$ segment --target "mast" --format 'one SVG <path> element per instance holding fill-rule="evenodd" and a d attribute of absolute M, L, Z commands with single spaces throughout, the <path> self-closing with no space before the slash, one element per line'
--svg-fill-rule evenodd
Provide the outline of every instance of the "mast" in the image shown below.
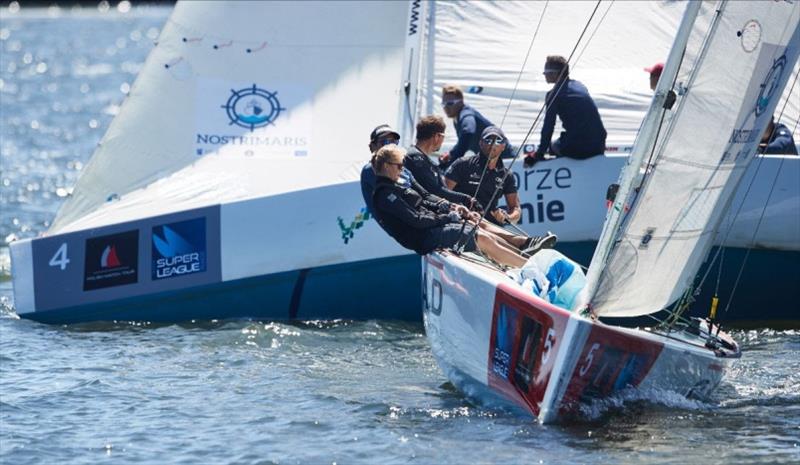
<path fill-rule="evenodd" d="M 420 65 L 422 53 L 422 43 L 424 34 L 426 2 L 419 0 L 410 0 L 408 12 L 404 59 L 402 75 L 402 82 L 398 113 L 398 130 L 404 143 L 410 144 L 414 135 L 420 76 Z"/>
<path fill-rule="evenodd" d="M 580 310 L 586 307 L 596 292 L 600 278 L 625 216 L 625 208 L 629 203 L 633 185 L 639 175 L 642 164 L 655 144 L 660 119 L 665 110 L 664 105 L 671 90 L 672 85 L 679 70 L 682 56 L 702 5 L 700 1 L 693 1 L 688 3 L 664 69 L 658 83 L 653 100 L 635 141 L 633 149 L 619 182 L 619 189 L 607 216 L 587 273 L 587 283 L 577 298 L 573 310 Z"/>
<path fill-rule="evenodd" d="M 433 114 L 434 110 L 433 105 L 435 88 L 434 90 L 435 60 L 435 39 L 436 35 L 434 26 L 436 21 L 436 5 L 432 4 L 428 10 L 428 20 L 426 33 L 426 64 L 425 68 L 426 78 L 425 114 Z"/>

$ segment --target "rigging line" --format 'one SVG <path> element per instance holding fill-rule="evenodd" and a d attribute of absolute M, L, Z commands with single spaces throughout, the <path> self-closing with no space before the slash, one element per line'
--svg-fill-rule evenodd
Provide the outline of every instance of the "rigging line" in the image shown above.
<path fill-rule="evenodd" d="M 749 245 L 751 246 L 755 244 L 755 239 L 765 214 L 767 206 L 777 184 L 777 180 L 780 174 L 785 158 L 782 158 L 776 173 L 765 204 L 755 228 Z M 738 274 L 731 292 L 726 306 L 723 312 L 726 314 L 729 308 L 743 272 L 752 247 L 747 247 L 747 249 Z"/>
<path fill-rule="evenodd" d="M 785 159 L 781 158 L 778 168 L 773 179 L 771 187 L 760 216 L 752 235 L 743 259 L 733 287 L 731 291 L 725 308 L 722 314 L 727 314 L 741 278 L 752 248 L 755 244 L 755 240 L 766 212 L 767 207 L 772 196 Z M 799 67 L 793 82 L 778 118 L 779 122 L 783 114 L 793 91 L 795 85 L 800 75 L 800 69 Z M 759 159 L 759 164 L 757 168 L 759 168 L 764 159 L 763 154 Z M 737 216 L 744 203 L 745 195 L 740 206 L 739 211 L 737 211 Z M 751 187 L 755 179 L 755 174 L 751 181 Z M 733 221 L 729 227 L 729 232 L 733 226 Z M 796 121 L 795 127 L 798 125 Z"/>
<path fill-rule="evenodd" d="M 789 101 L 791 100 L 791 96 L 795 85 L 800 75 L 800 67 L 798 67 L 798 71 L 795 75 L 795 77 L 790 88 L 783 106 L 778 116 L 778 121 L 779 123 L 784 113 Z M 800 117 L 795 123 L 795 128 L 797 127 L 797 123 L 800 122 Z"/>
<path fill-rule="evenodd" d="M 523 74 L 533 46 L 549 4 L 549 0 L 547 0 L 544 6 L 527 51 L 522 65 L 519 72 L 511 95 L 500 123 L 500 127 L 502 127 L 504 123 L 511 105 L 515 97 L 518 86 Z"/>
<path fill-rule="evenodd" d="M 527 142 L 538 123 L 542 113 L 546 109 L 547 102 L 540 108 L 523 141 L 519 146 L 508 168 L 509 170 L 508 174 L 521 153 L 522 149 Z M 578 39 L 575 44 L 567 60 L 567 64 L 570 64 L 572 58 L 580 44 L 599 7 L 602 0 L 598 0 Z M 560 74 L 558 81 L 558 87 L 554 89 L 553 98 L 559 93 L 566 81 Z"/>
<path fill-rule="evenodd" d="M 587 40 L 586 44 L 578 55 L 575 60 L 574 65 L 576 65 L 582 56 L 585 52 L 591 42 L 610 10 L 616 0 L 611 0 L 610 4 L 603 15 L 600 19 L 597 25 L 592 33 Z"/>
<path fill-rule="evenodd" d="M 517 149 L 512 159 L 502 180 L 495 189 L 487 205 L 483 205 L 478 222 L 471 232 L 470 239 L 477 233 L 477 229 L 484 218 L 487 207 L 493 203 L 506 179 L 512 173 L 511 169 L 517 160 L 525 144 L 535 128 L 542 113 L 546 107 L 547 103 L 538 112 L 525 137 Z M 598 0 L 595 6 L 567 60 L 568 65 L 574 55 L 591 23 L 599 7 L 602 0 Z M 460 241 L 469 218 L 464 218 L 459 238 L 454 247 L 456 250 L 463 249 L 468 241 L 469 237 L 462 245 Z M 558 94 L 567 80 L 562 78 L 562 75 L 559 75 L 557 84 L 558 88 L 553 90 L 553 98 Z M 476 188 L 475 199 L 481 186 L 488 164 L 488 159 L 480 180 Z M 502 159 L 497 162 L 503 163 Z"/>
<path fill-rule="evenodd" d="M 754 175 L 752 177 L 733 217 L 725 230 L 725 234 L 719 246 L 713 256 L 706 271 L 702 277 L 699 284 L 695 287 L 697 295 L 704 284 L 718 258 L 722 252 L 725 243 L 727 243 L 729 236 L 737 219 L 743 208 L 745 201 L 748 197 L 757 177 L 764 159 L 763 154 L 757 161 Z M 797 71 L 792 86 L 788 95 L 791 96 L 792 90 L 800 75 L 800 67 Z M 781 111 L 781 116 L 789 100 L 788 97 Z M 783 161 L 780 162 L 782 167 Z M 765 204 L 764 210 L 767 204 Z M 730 296 L 729 301 L 730 304 Z"/>

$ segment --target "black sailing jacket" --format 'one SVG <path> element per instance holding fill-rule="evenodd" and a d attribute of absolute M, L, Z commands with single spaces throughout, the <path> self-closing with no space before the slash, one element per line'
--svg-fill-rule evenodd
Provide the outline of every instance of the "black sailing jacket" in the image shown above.
<path fill-rule="evenodd" d="M 422 256 L 432 251 L 424 247 L 424 240 L 431 229 L 451 222 L 447 213 L 450 209 L 450 203 L 426 191 L 415 180 L 410 187 L 404 187 L 397 184 L 390 179 L 379 175 L 376 180 L 376 184 L 373 197 L 374 216 L 384 230 L 405 248 L 413 250 Z"/>

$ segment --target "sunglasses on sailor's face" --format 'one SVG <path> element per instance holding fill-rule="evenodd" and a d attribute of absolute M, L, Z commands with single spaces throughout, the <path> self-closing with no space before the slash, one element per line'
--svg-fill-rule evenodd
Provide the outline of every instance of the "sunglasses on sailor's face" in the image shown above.
<path fill-rule="evenodd" d="M 405 165 L 401 162 L 391 162 L 387 161 L 386 164 L 395 166 L 399 168 L 401 168 Z"/>
<path fill-rule="evenodd" d="M 495 136 L 493 135 L 491 136 L 483 137 L 482 142 L 487 145 L 500 145 L 505 144 L 505 139 L 499 136 Z"/>
<path fill-rule="evenodd" d="M 456 100 L 452 100 L 442 101 L 442 106 L 445 107 L 445 108 L 454 106 L 462 102 L 462 100 L 460 99 L 454 99 Z"/>
<path fill-rule="evenodd" d="M 384 138 L 378 140 L 378 144 L 379 146 L 383 146 L 393 144 L 397 145 L 398 143 L 399 145 L 399 139 L 395 138 Z"/>

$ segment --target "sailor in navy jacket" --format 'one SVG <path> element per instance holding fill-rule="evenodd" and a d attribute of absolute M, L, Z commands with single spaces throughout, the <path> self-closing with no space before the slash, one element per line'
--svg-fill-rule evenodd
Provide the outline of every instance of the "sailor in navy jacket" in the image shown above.
<path fill-rule="evenodd" d="M 569 78 L 569 67 L 564 58 L 559 56 L 548 56 L 545 66 L 544 75 L 547 82 L 555 85 L 546 95 L 546 111 L 541 133 L 540 143 L 534 155 L 526 157 L 524 165 L 529 166 L 536 161 L 542 160 L 547 152 L 560 156 L 579 159 L 583 159 L 604 153 L 607 133 L 601 120 L 597 107 L 585 86 L 580 82 Z M 560 119 L 564 130 L 556 141 L 552 140 L 557 115 Z"/>
<path fill-rule="evenodd" d="M 567 78 L 562 82 L 556 84 L 552 90 L 548 92 L 546 97 L 547 107 L 541 134 L 541 138 L 537 153 L 545 153 L 550 147 L 555 155 L 581 159 L 604 153 L 605 147 L 606 133 L 597 108 L 586 87 L 578 81 Z M 563 131 L 555 146 L 551 147 L 551 141 L 557 115 L 561 119 Z"/>
<path fill-rule="evenodd" d="M 793 139 L 792 134 L 788 127 L 781 123 L 775 123 L 773 118 L 768 125 L 761 142 L 761 153 L 770 154 L 798 154 L 797 147 Z"/>
<path fill-rule="evenodd" d="M 381 124 L 371 131 L 369 147 L 370 152 L 374 154 L 379 148 L 389 144 L 398 144 L 400 139 L 400 134 L 387 124 Z M 376 176 L 370 160 L 362 168 L 360 175 L 360 184 L 363 198 L 368 212 L 373 214 L 373 206 L 372 201 L 376 180 Z M 400 176 L 399 182 L 405 186 L 410 186 L 413 179 L 412 173 L 404 168 Z"/>
<path fill-rule="evenodd" d="M 440 158 L 440 164 L 444 170 L 454 161 L 464 156 L 468 150 L 475 154 L 479 153 L 479 145 L 480 137 L 485 128 L 494 124 L 471 106 L 464 104 L 462 90 L 455 86 L 448 85 L 443 88 L 442 106 L 447 116 L 453 119 L 454 126 L 458 139 L 456 144 L 451 148 L 449 152 Z M 501 158 L 513 158 L 513 148 L 509 145 L 505 149 Z"/>

